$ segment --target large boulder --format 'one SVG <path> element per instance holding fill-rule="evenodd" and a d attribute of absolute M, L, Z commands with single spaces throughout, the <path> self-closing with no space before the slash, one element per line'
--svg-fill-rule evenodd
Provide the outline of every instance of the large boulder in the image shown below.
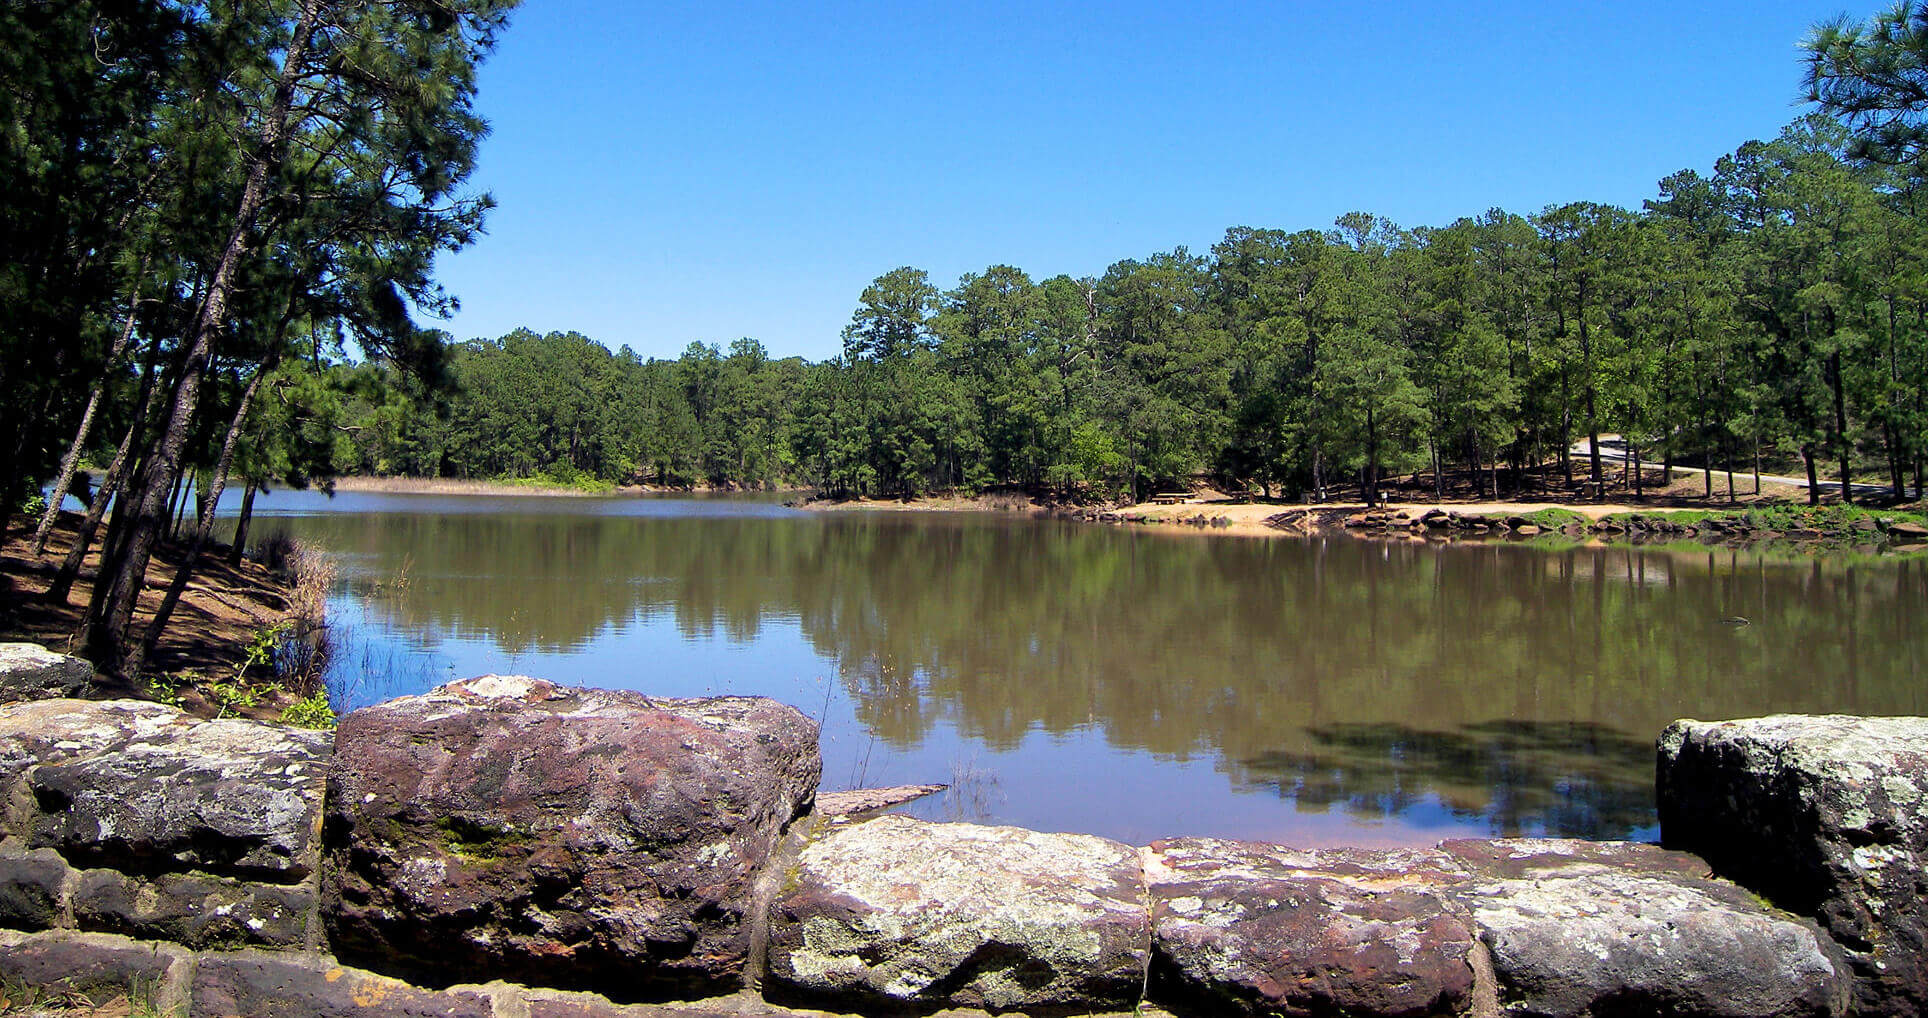
<path fill-rule="evenodd" d="M 1844 1014 L 1848 996 L 1847 968 L 1837 948 L 1809 922 L 1765 906 L 1741 888 L 1712 878 L 1701 860 L 1650 845 L 1548 840 L 1446 841 L 1441 850 L 1464 865 L 1471 875 L 1456 893 L 1488 952 L 1508 1014 L 1525 1018 L 1578 1018 L 1609 1014 L 1693 1015 L 1714 1018 L 1831 1018 Z"/>
<path fill-rule="evenodd" d="M 1140 862 L 1135 849 L 1094 836 L 1041 833 L 1017 828 L 933 823 L 889 815 L 858 824 L 830 827 L 804 849 L 773 910 L 769 939 L 769 978 L 776 993 L 854 1011 L 901 1011 L 959 1007 L 1057 1013 L 1127 1010 L 1138 1000 L 1145 976 L 1149 933 Z"/>
<path fill-rule="evenodd" d="M 92 666 L 84 660 L 50 651 L 39 645 L 28 643 L 0 643 L 0 703 L 55 698 L 71 698 L 83 695 L 93 682 L 94 672 Z"/>
<path fill-rule="evenodd" d="M 1702 855 L 1720 872 L 1789 910 L 1814 917 L 1846 949 L 1855 974 L 1855 1012 L 1868 1015 L 1928 1014 L 1928 855 L 1928 719 L 1776 716 L 1729 722 L 1678 721 L 1660 739 L 1658 781 L 1663 843 Z"/>
<path fill-rule="evenodd" d="M 750 948 L 753 887 L 786 825 L 809 808 L 820 772 L 816 725 L 794 709 L 762 698 L 654 699 L 635 693 L 570 688 L 526 677 L 482 676 L 354 712 L 340 722 L 324 837 L 327 866 L 323 911 L 333 946 L 344 960 L 426 983 L 501 978 L 548 986 L 595 989 L 629 1000 L 728 990 L 740 985 Z"/>
<path fill-rule="evenodd" d="M 1444 891 L 1465 878 L 1465 870 L 1439 852 L 1379 852 L 1350 849 L 1307 851 L 1273 845 L 1200 839 L 1157 841 L 1145 851 L 1145 873 L 1153 904 L 1154 992 L 1160 1000 L 1214 1014 L 1403 1016 L 1458 1013 L 1468 1006 L 1474 990 L 1474 971 L 1468 959 L 1475 939 L 1464 914 Z"/>

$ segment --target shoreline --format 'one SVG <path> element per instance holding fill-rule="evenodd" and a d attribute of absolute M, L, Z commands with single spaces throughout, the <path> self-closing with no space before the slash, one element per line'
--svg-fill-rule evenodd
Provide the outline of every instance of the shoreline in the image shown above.
<path fill-rule="evenodd" d="M 751 489 L 700 485 L 685 487 L 644 484 L 615 486 L 602 490 L 547 483 L 518 483 L 495 480 L 456 478 L 429 478 L 402 476 L 356 476 L 336 477 L 331 484 L 336 493 L 480 496 L 584 497 L 629 497 L 649 495 L 790 494 L 805 492 L 800 488 Z"/>
<path fill-rule="evenodd" d="M 1178 502 L 1084 507 L 1066 506 L 1018 495 L 920 497 L 913 500 L 814 500 L 794 506 L 805 511 L 960 512 L 1009 513 L 1146 529 L 1150 532 L 1255 538 L 1341 537 L 1392 542 L 1537 541 L 1576 545 L 1668 541 L 1735 547 L 1779 546 L 1808 555 L 1928 551 L 1928 521 L 1919 509 L 1848 509 L 1833 505 L 1814 507 L 1780 499 L 1701 505 L 1539 500 L 1385 501 L 1373 508 L 1360 501 L 1313 503 L 1233 499 L 1213 493 Z M 1811 515 L 1821 518 L 1818 524 L 1799 521 Z"/>

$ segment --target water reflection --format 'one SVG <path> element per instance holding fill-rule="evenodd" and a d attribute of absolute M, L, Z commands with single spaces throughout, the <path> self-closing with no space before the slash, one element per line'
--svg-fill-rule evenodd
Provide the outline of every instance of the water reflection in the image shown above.
<path fill-rule="evenodd" d="M 1307 730 L 1313 749 L 1272 751 L 1242 762 L 1248 780 L 1272 789 L 1304 810 L 1336 806 L 1363 818 L 1395 818 L 1439 804 L 1465 820 L 1481 823 L 1493 837 L 1554 836 L 1594 839 L 1634 839 L 1653 833 L 1654 740 L 1635 738 L 1597 723 L 1490 721 L 1447 731 L 1426 731 L 1395 723 L 1329 725 Z"/>
<path fill-rule="evenodd" d="M 943 780 L 963 761 L 992 774 L 1002 796 L 994 818 L 1052 829 L 1096 829 L 1125 838 L 1209 832 L 1302 841 L 1420 841 L 1465 831 L 1625 837 L 1651 826 L 1652 739 L 1670 719 L 1803 711 L 1921 713 L 1924 640 L 1917 627 L 1928 585 L 1920 565 L 1778 564 L 1735 552 L 1382 545 L 1354 541 L 1238 540 L 985 517 L 785 514 L 768 505 L 637 510 L 635 501 L 528 510 L 511 500 L 490 513 L 463 511 L 329 511 L 280 521 L 344 555 L 349 570 L 342 611 L 406 661 L 381 665 L 385 692 L 501 667 L 666 693 L 765 692 L 825 716 L 828 781 Z"/>

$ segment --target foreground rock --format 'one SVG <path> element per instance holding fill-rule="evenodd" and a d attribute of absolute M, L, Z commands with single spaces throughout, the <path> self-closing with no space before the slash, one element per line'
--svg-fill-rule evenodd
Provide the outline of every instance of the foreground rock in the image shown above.
<path fill-rule="evenodd" d="M 37 766 L 28 781 L 39 811 L 32 838 L 34 845 L 55 848 L 71 862 L 137 872 L 201 871 L 236 877 L 292 884 L 314 871 L 313 834 L 318 820 L 324 767 L 331 741 L 329 734 L 235 719 L 199 721 L 183 716 L 165 727 L 109 746 L 99 753 Z"/>
<path fill-rule="evenodd" d="M 149 1014 L 182 1015 L 187 1011 L 188 983 L 193 967 L 191 953 L 171 945 L 145 943 L 121 937 L 92 934 L 56 933 L 24 934 L 0 930 L 0 983 L 10 988 L 24 987 L 46 996 L 77 994 L 98 1005 L 118 1000 L 138 1002 Z M 51 1014 L 72 1014 L 72 1010 L 62 1009 Z"/>
<path fill-rule="evenodd" d="M 1700 859 L 1646 845 L 1549 840 L 1447 841 L 1441 849 L 1464 865 L 1472 877 L 1457 894 L 1489 952 L 1507 1011 L 1519 1016 L 1580 1016 L 1614 1014 L 1690 1015 L 1747 1018 L 1842 1015 L 1848 1003 L 1849 979 L 1838 949 L 1810 923 L 1764 906 L 1739 887 L 1712 878 Z"/>
<path fill-rule="evenodd" d="M 1928 875 L 1928 827 L 1922 814 L 1928 799 L 1928 719 L 1781 716 L 1730 722 L 1676 721 L 1661 738 L 1658 789 L 1664 843 L 1705 856 L 1716 870 L 1793 911 L 1814 917 L 1846 949 L 1855 974 L 1855 1012 L 1870 1015 L 1917 1015 L 1928 1011 Z"/>
<path fill-rule="evenodd" d="M 272 1015 L 296 1015 L 311 1018 L 494 1018 L 493 999 L 478 991 L 438 992 L 415 987 L 372 973 L 354 970 L 311 958 L 246 952 L 231 954 L 207 954 L 198 959 L 191 986 L 191 1018 L 253 1018 Z"/>
<path fill-rule="evenodd" d="M 1187 1003 L 1213 1014 L 1402 1016 L 1458 1013 L 1470 1004 L 1475 975 L 1468 959 L 1475 939 L 1464 914 L 1444 892 L 1466 875 L 1453 859 L 1438 852 L 1302 851 L 1280 846 L 1201 839 L 1158 841 L 1145 851 L 1145 872 L 1153 903 L 1156 993 L 1170 1004 Z"/>
<path fill-rule="evenodd" d="M 354 712 L 341 721 L 325 834 L 330 876 L 324 914 L 335 951 L 346 961 L 420 981 L 511 979 L 540 985 L 596 989 L 627 999 L 726 991 L 740 985 L 749 950 L 752 887 L 785 826 L 809 807 L 820 770 L 816 726 L 796 710 L 765 699 L 652 700 L 639 694 L 570 688 L 523 677 L 484 676 Z"/>
<path fill-rule="evenodd" d="M 130 701 L 41 700 L 0 706 L 0 921 L 0 925 L 29 930 L 67 928 L 167 940 L 191 946 L 238 945 L 301 947 L 313 943 L 323 774 L 332 739 L 325 734 L 242 720 L 203 721 L 162 705 Z"/>
<path fill-rule="evenodd" d="M 82 659 L 55 653 L 32 643 L 0 643 L 0 703 L 55 698 L 72 698 L 82 696 L 92 684 L 94 673 L 91 665 Z"/>
<path fill-rule="evenodd" d="M 771 918 L 769 965 L 773 988 L 801 998 L 834 1002 L 843 1009 L 889 1011 L 959 1007 L 1050 1012 L 1127 1010 L 1138 1000 L 1145 976 L 1149 931 L 1140 864 L 1135 850 L 1103 838 L 964 824 L 934 824 L 895 815 L 822 833 L 804 852 Z"/>

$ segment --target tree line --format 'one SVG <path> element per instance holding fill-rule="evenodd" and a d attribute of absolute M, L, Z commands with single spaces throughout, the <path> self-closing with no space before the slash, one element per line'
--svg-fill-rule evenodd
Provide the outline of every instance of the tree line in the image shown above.
<path fill-rule="evenodd" d="M 644 359 L 573 334 L 518 333 L 451 347 L 449 394 L 363 405 L 333 467 L 348 472 L 760 486 L 803 483 L 833 494 L 892 496 L 1009 485 L 1138 496 L 1199 474 L 1289 497 L 1354 484 L 1373 502 L 1389 473 L 1425 472 L 1440 486 L 1453 473 L 1492 497 L 1561 486 L 1600 496 L 1611 481 L 1598 436 L 1621 435 L 1636 468 L 1624 474 L 1638 494 L 1643 466 L 1698 465 L 1711 470 L 1786 462 L 1850 496 L 1857 476 L 1889 486 L 1897 498 L 1920 487 L 1928 450 L 1928 233 L 1922 161 L 1884 162 L 1857 153 L 1863 140 L 1842 121 L 1817 113 L 1719 159 L 1709 172 L 1674 173 L 1638 211 L 1582 201 L 1523 215 L 1495 209 L 1438 227 L 1403 228 L 1367 212 L 1344 215 L 1328 230 L 1232 229 L 1205 255 L 1179 250 L 1116 263 L 1097 279 L 1043 278 L 997 264 L 941 290 L 918 268 L 893 269 L 864 289 L 837 356 L 818 363 L 774 358 L 756 341 L 691 346 L 676 360 Z M 395 393 L 371 377 L 347 390 Z M 1593 452 L 1576 462 L 1568 450 L 1590 438 Z M 392 368 L 341 367 L 345 378 Z"/>

